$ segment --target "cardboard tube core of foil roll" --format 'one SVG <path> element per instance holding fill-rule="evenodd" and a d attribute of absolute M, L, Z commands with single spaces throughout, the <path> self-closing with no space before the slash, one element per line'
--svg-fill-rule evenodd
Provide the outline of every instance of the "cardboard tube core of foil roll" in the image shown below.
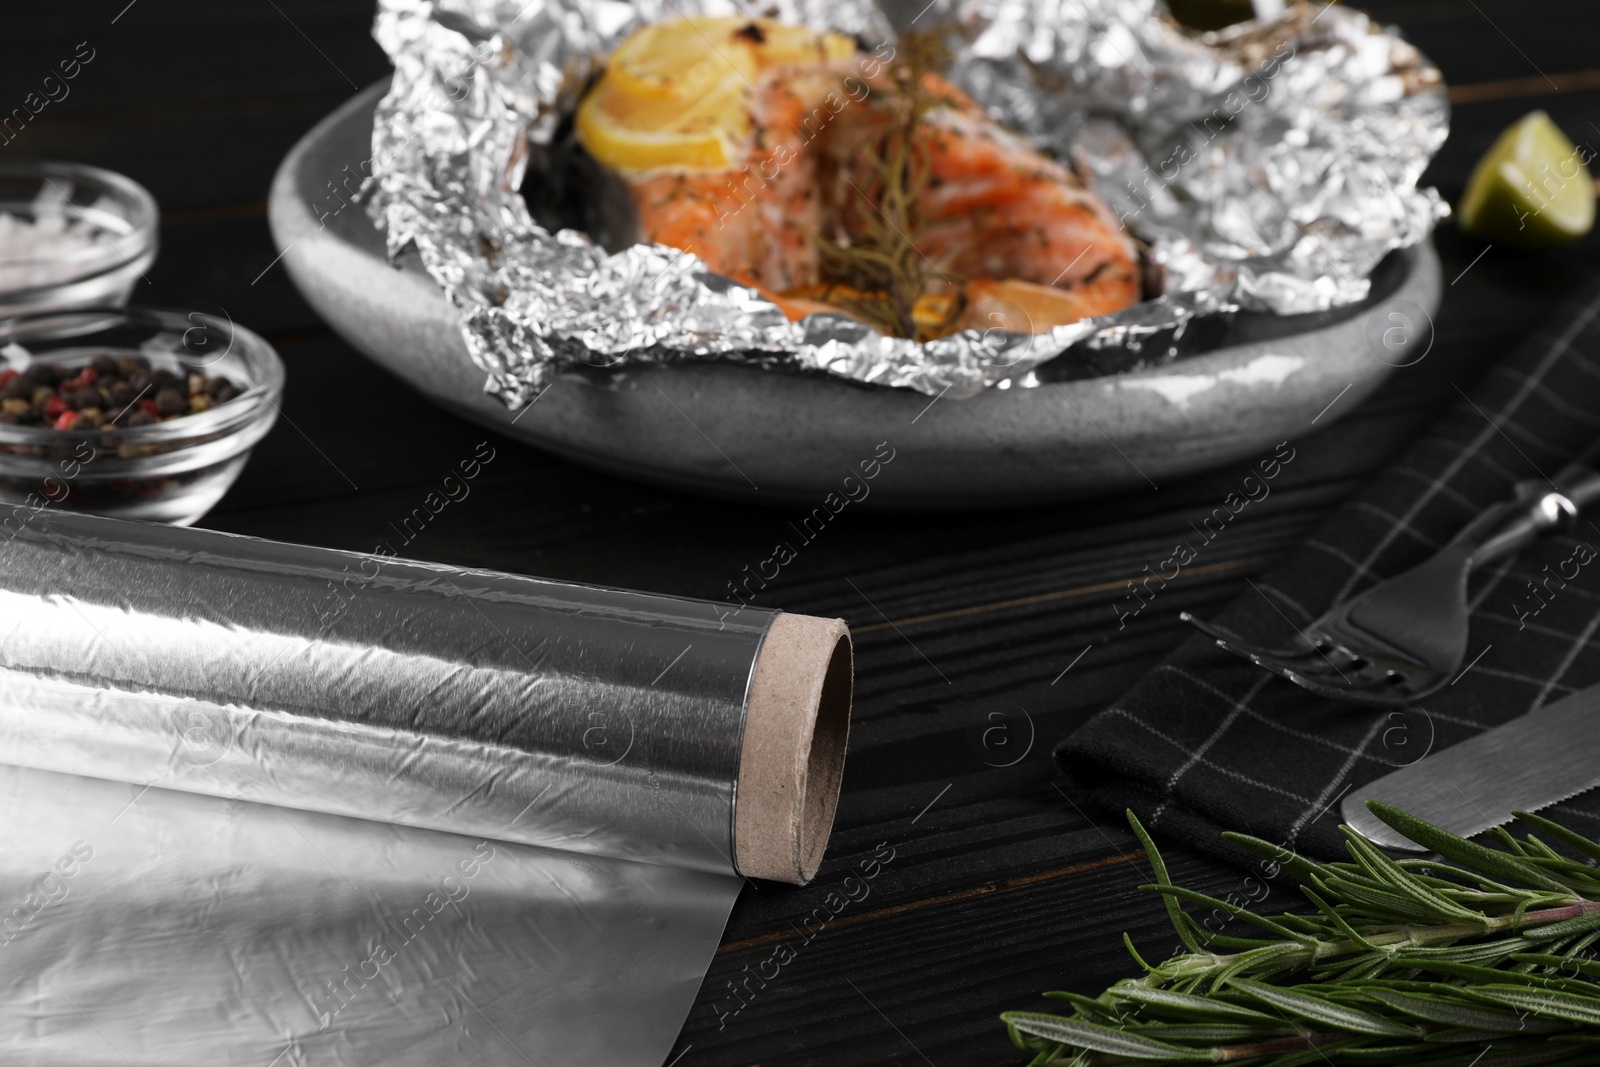
<path fill-rule="evenodd" d="M 782 613 L 774 617 L 759 652 L 750 682 L 735 805 L 735 861 L 739 872 L 747 876 L 799 884 L 808 883 L 818 870 L 831 831 L 839 793 L 848 733 L 853 669 L 850 636 L 843 620 Z"/>

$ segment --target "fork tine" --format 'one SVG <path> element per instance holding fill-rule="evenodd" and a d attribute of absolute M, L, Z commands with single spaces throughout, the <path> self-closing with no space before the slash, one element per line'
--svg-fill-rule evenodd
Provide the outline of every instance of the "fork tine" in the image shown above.
<path fill-rule="evenodd" d="M 1264 664 L 1260 665 L 1277 674 L 1303 689 L 1327 699 L 1345 702 L 1368 702 L 1363 698 L 1366 691 L 1363 687 L 1342 684 L 1336 681 L 1329 681 L 1293 670 L 1282 670 Z"/>
<path fill-rule="evenodd" d="M 1318 653 L 1314 646 L 1308 644 L 1302 648 L 1292 649 L 1272 649 L 1253 643 L 1215 624 L 1207 622 L 1187 612 L 1180 612 L 1180 618 L 1216 641 L 1218 645 L 1235 654 L 1248 658 L 1262 655 L 1284 660 L 1295 660 L 1309 655 L 1315 657 Z"/>
<path fill-rule="evenodd" d="M 1219 648 L 1252 664 L 1293 681 L 1299 674 L 1315 672 L 1322 661 L 1318 658 L 1320 654 L 1314 649 L 1304 656 L 1276 657 L 1250 646 L 1242 646 L 1224 636 L 1217 636 L 1217 632 L 1201 627 L 1211 637 Z"/>
<path fill-rule="evenodd" d="M 1282 655 L 1266 650 L 1261 650 L 1255 654 L 1278 661 L 1286 667 L 1320 673 L 1330 669 L 1342 675 L 1346 670 L 1359 671 L 1366 663 L 1366 657 L 1361 656 L 1344 647 L 1335 645 L 1315 645 L 1292 655 Z"/>
<path fill-rule="evenodd" d="M 1184 618 L 1215 639 L 1219 647 L 1314 694 L 1329 700 L 1375 706 L 1389 706 L 1395 702 L 1387 684 L 1373 681 L 1370 676 L 1356 672 L 1355 679 L 1345 674 L 1319 650 L 1313 647 L 1306 652 L 1280 657 L 1239 644 L 1229 631 L 1207 624 L 1186 614 Z"/>
<path fill-rule="evenodd" d="M 1309 659 L 1299 658 L 1289 660 L 1259 654 L 1249 657 L 1259 666 L 1303 685 L 1302 680 L 1320 681 L 1331 686 L 1335 684 L 1345 688 L 1359 688 L 1352 678 L 1331 661 L 1315 657 Z"/>
<path fill-rule="evenodd" d="M 1347 675 L 1330 661 L 1317 665 L 1308 665 L 1302 662 L 1286 662 L 1256 656 L 1252 661 L 1262 668 L 1277 674 L 1298 685 L 1328 698 L 1374 705 L 1392 706 L 1396 703 L 1391 670 L 1379 673 L 1369 669 L 1354 669 Z"/>
<path fill-rule="evenodd" d="M 1375 706 L 1390 706 L 1396 703 L 1386 684 L 1369 681 L 1370 676 L 1358 674 L 1359 682 L 1342 673 L 1322 652 L 1314 647 L 1303 653 L 1294 653 L 1281 657 L 1239 643 L 1236 635 L 1184 613 L 1183 618 L 1214 639 L 1220 648 L 1285 679 L 1314 694 L 1329 700 Z M 1338 650 L 1345 658 L 1349 653 Z"/>
<path fill-rule="evenodd" d="M 1396 700 L 1387 685 L 1365 684 L 1355 684 L 1347 685 L 1328 682 L 1320 678 L 1304 674 L 1294 669 L 1281 670 L 1262 663 L 1264 668 L 1276 673 L 1304 689 L 1329 700 L 1373 706 L 1395 706 Z"/>
<path fill-rule="evenodd" d="M 1333 700 L 1366 703 L 1383 703 L 1388 687 L 1374 684 L 1369 680 L 1370 676 L 1357 675 L 1355 679 L 1345 675 L 1329 662 L 1314 666 L 1302 661 L 1288 662 L 1258 655 L 1249 658 L 1256 665 L 1322 697 Z"/>

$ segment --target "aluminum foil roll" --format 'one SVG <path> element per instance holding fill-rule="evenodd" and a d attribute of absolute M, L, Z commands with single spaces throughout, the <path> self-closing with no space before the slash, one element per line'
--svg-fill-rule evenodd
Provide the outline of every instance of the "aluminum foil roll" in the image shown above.
<path fill-rule="evenodd" d="M 752 811 L 794 787 L 772 768 L 816 765 L 816 753 L 758 716 L 753 702 L 804 703 L 806 657 L 772 658 L 801 616 L 56 512 L 17 509 L 7 517 L 0 566 L 0 808 L 16 831 L 1 865 L 0 953 L 11 953 L 0 984 L 0 1050 L 27 1051 L 26 1063 L 101 1063 L 106 1039 L 129 1064 L 432 1064 L 477 1042 L 470 1062 L 659 1063 L 681 1024 L 739 887 L 752 832 L 736 803 L 742 790 Z M 754 762 L 743 741 L 752 730 L 779 759 Z M 624 1006 L 639 1022 L 621 1035 L 602 1020 Z M 482 1041 L 502 1029 L 517 1036 L 495 1052 Z M 625 971 L 621 1005 L 607 984 Z"/>
<path fill-rule="evenodd" d="M 1079 168 L 1146 248 L 1155 283 L 1143 304 L 1032 336 L 975 329 L 924 344 L 887 337 L 843 315 L 815 315 L 793 324 L 758 294 L 710 273 L 700 258 L 664 246 L 638 245 L 609 254 L 582 232 L 541 228 L 517 192 L 536 145 L 546 143 L 575 105 L 575 90 L 624 36 L 650 21 L 700 12 L 765 14 L 878 41 L 890 35 L 887 17 L 868 0 L 696 0 L 626 3 L 597 0 L 380 0 L 374 34 L 396 65 L 392 86 L 376 111 L 368 211 L 385 230 L 391 257 L 413 247 L 459 313 L 468 352 L 486 375 L 486 389 L 514 407 L 528 403 L 565 368 L 614 367 L 682 360 L 728 360 L 794 368 L 956 399 L 1007 386 L 1163 363 L 1195 348 L 1196 322 L 1244 311 L 1294 314 L 1349 305 L 1367 296 L 1369 272 L 1386 254 L 1422 241 L 1448 209 L 1437 194 L 1416 184 L 1448 131 L 1448 105 L 1439 71 L 1398 35 L 1348 7 L 1298 3 L 1273 18 L 1207 36 L 1189 33 L 1168 19 L 1160 0 L 942 0 L 906 7 L 905 18 L 950 27 L 956 47 L 952 76 L 995 116 Z"/>
<path fill-rule="evenodd" d="M 0 749 L 29 766 L 583 852 L 734 874 L 733 812 L 747 689 L 762 637 L 776 612 L 751 608 L 729 613 L 712 604 L 148 525 L 42 512 L 0 554 Z"/>

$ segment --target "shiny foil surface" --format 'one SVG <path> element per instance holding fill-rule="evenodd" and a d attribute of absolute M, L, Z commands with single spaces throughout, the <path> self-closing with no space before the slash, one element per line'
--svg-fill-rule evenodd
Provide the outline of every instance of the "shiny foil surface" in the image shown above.
<path fill-rule="evenodd" d="M 274 1064 L 659 1064 L 675 1039 L 741 884 L 734 869 L 732 820 L 747 683 L 772 612 L 232 537 L 214 532 L 19 509 L 0 561 L 0 795 L 9 826 L 0 887 L 0 1047 L 8 1064 Z"/>
<path fill-rule="evenodd" d="M 1289 315 L 1347 305 L 1366 297 L 1369 271 L 1389 252 L 1423 241 L 1448 207 L 1416 182 L 1448 132 L 1448 104 L 1438 71 L 1396 33 L 1345 7 L 1296 3 L 1274 18 L 1203 36 L 1172 24 L 1159 0 L 934 0 L 916 20 L 952 27 L 956 49 L 951 76 L 1000 119 L 1076 165 L 1147 248 L 1156 292 L 1132 309 L 1030 335 L 971 330 L 924 344 L 888 337 L 842 315 L 817 315 L 793 324 L 759 294 L 711 274 L 698 257 L 661 246 L 639 244 L 610 255 L 579 231 L 541 229 L 517 191 L 529 159 L 528 142 L 545 143 L 576 104 L 575 91 L 618 42 L 645 23 L 696 12 L 768 14 L 877 41 L 891 36 L 887 17 L 867 0 L 666 0 L 380 0 L 375 35 L 395 64 L 395 80 L 376 112 L 368 211 L 385 230 L 391 257 L 413 247 L 459 313 L 468 350 L 487 376 L 486 389 L 515 408 L 531 401 L 561 370 L 582 365 L 615 368 L 685 359 L 737 361 L 828 373 L 845 379 L 961 398 L 995 386 L 1037 386 L 1046 362 L 1094 349 L 1096 366 L 1127 369 L 1177 358 L 1195 321 L 1247 310 Z"/>

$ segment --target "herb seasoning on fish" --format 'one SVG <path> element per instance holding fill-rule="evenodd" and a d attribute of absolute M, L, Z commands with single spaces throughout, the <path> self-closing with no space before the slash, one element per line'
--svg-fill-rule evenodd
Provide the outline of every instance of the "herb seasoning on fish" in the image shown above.
<path fill-rule="evenodd" d="M 919 139 L 927 113 L 951 102 L 938 92 L 938 81 L 927 77 L 948 65 L 949 53 L 938 33 L 910 29 L 901 36 L 896 60 L 888 67 L 889 98 L 879 106 L 888 119 L 882 134 L 860 150 L 871 178 L 864 189 L 847 174 L 840 175 L 857 196 L 847 199 L 848 208 L 833 220 L 832 233 L 817 236 L 823 255 L 824 288 L 817 298 L 848 310 L 888 335 L 926 340 L 948 333 L 961 308 L 955 300 L 927 301 L 934 276 L 952 288 L 956 283 L 920 251 L 920 243 L 931 234 L 921 197 L 931 178 L 930 145 Z"/>

